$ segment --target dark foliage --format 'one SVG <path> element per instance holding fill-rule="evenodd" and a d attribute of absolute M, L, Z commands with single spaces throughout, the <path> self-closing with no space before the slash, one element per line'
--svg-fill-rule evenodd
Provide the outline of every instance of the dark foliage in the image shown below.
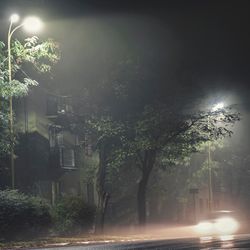
<path fill-rule="evenodd" d="M 35 237 L 45 232 L 51 224 L 50 208 L 48 204 L 43 200 L 41 198 L 28 196 L 15 190 L 5 190 L 0 192 L 0 234 L 2 240 L 12 240 Z"/>
<path fill-rule="evenodd" d="M 63 235 L 76 234 L 87 231 L 91 229 L 93 225 L 96 211 L 95 207 L 84 202 L 80 197 L 66 196 L 59 200 L 54 207 L 52 212 L 55 228 L 56 233 Z"/>

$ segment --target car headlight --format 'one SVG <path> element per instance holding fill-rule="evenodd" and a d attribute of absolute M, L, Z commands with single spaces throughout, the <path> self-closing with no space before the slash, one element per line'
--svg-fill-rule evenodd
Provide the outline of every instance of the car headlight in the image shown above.
<path fill-rule="evenodd" d="M 207 235 L 211 234 L 213 230 L 213 224 L 211 222 L 203 221 L 205 222 L 200 222 L 200 223 L 196 225 L 195 230 L 199 233 L 205 235 L 203 234 Z"/>
<path fill-rule="evenodd" d="M 217 220 L 214 225 L 216 230 L 221 234 L 233 234 L 238 230 L 239 226 L 238 222 L 234 219 L 229 217 L 225 217 Z"/>

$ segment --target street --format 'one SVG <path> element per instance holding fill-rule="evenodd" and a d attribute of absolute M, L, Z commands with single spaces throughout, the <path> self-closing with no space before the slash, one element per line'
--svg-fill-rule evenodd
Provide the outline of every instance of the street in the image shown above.
<path fill-rule="evenodd" d="M 123 243 L 102 244 L 98 245 L 86 246 L 68 246 L 49 248 L 43 248 L 43 250 L 76 250 L 109 250 L 107 249 L 120 250 L 152 249 L 156 250 L 159 249 L 221 249 L 250 249 L 250 235 L 243 234 L 245 235 L 227 236 L 223 237 L 220 239 L 209 239 L 208 237 L 203 239 L 195 238 L 187 238 L 167 240 L 156 240 L 135 242 Z M 38 250 L 42 248 L 37 249 L 32 250 Z"/>

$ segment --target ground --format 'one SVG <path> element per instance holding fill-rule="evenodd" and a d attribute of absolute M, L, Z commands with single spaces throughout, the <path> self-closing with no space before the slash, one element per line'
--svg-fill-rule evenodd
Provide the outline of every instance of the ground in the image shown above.
<path fill-rule="evenodd" d="M 56 237 L 40 238 L 28 241 L 19 241 L 4 243 L 0 243 L 0 249 L 20 249 L 50 247 L 58 246 L 81 245 L 85 245 L 98 244 L 119 242 L 123 243 L 137 241 L 146 240 L 165 239 L 169 239 L 187 237 L 193 237 L 192 228 L 189 226 L 173 226 L 169 227 L 154 225 L 156 226 L 150 226 L 143 230 L 139 230 L 134 228 L 125 228 L 121 230 L 113 229 L 105 234 L 101 235 L 90 234 L 86 235 L 82 235 L 74 237 Z"/>

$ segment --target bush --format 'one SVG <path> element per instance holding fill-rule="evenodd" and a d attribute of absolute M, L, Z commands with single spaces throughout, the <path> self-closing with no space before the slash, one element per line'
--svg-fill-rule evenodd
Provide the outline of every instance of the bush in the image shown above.
<path fill-rule="evenodd" d="M 59 200 L 53 208 L 52 213 L 53 218 L 56 232 L 63 235 L 70 234 L 76 234 L 87 231 L 91 229 L 93 225 L 96 211 L 95 207 L 86 203 L 79 197 L 68 196 Z"/>
<path fill-rule="evenodd" d="M 43 232 L 48 228 L 51 223 L 50 208 L 48 204 L 43 200 L 41 198 L 28 196 L 15 190 L 7 190 L 3 191 L 0 191 L 0 235 L 4 240 L 15 239 L 19 239 L 33 237 Z"/>

